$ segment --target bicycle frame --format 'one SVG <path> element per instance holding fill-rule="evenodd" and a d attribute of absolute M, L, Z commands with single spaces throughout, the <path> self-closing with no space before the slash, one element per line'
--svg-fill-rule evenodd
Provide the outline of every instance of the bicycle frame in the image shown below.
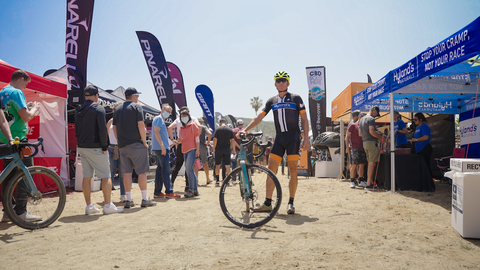
<path fill-rule="evenodd" d="M 240 176 L 240 181 L 242 182 L 242 186 L 244 190 L 241 191 L 244 192 L 245 198 L 246 198 L 252 195 L 250 183 L 250 180 L 248 176 L 246 165 L 246 153 L 245 146 L 241 145 L 240 150 L 240 152 L 237 159 L 237 163 L 239 167 L 241 167 L 242 172 Z"/>
<path fill-rule="evenodd" d="M 26 178 L 25 182 L 28 190 L 32 192 L 37 196 L 41 195 L 40 194 L 29 172 L 27 167 L 25 166 L 21 160 L 20 155 L 18 152 L 4 156 L 0 156 L 0 159 L 4 159 L 8 157 L 13 157 L 12 161 L 8 164 L 8 165 L 0 174 L 0 182 L 1 184 L 6 178 L 15 168 L 19 168 L 24 174 Z"/>

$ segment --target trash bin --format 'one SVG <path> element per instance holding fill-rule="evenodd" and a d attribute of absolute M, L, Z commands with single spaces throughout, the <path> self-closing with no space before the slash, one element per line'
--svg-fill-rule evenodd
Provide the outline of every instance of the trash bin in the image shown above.
<path fill-rule="evenodd" d="M 453 228 L 464 238 L 480 238 L 480 206 L 479 208 L 480 202 L 480 159 L 451 159 L 450 163 L 450 168 L 455 171 L 452 178 L 452 219 L 451 223 Z"/>

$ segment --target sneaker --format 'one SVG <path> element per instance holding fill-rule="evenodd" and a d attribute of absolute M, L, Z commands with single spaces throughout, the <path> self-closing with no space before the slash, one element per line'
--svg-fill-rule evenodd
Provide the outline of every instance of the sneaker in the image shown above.
<path fill-rule="evenodd" d="M 293 214 L 295 213 L 295 209 L 293 205 L 294 204 L 288 204 L 287 209 L 287 214 Z"/>
<path fill-rule="evenodd" d="M 197 191 L 193 191 L 193 195 L 195 196 L 199 196 L 199 192 Z"/>
<path fill-rule="evenodd" d="M 100 212 L 100 208 L 99 210 L 95 205 L 91 204 L 87 206 L 86 206 L 85 210 L 85 214 L 88 215 L 94 214 Z"/>
<path fill-rule="evenodd" d="M 170 194 L 166 194 L 164 195 L 168 198 L 180 198 L 181 196 L 181 195 L 174 193 L 168 193 Z"/>
<path fill-rule="evenodd" d="M 378 191 L 378 186 L 375 184 L 371 184 L 373 185 L 366 186 L 365 189 L 368 190 L 372 190 L 377 189 Z"/>
<path fill-rule="evenodd" d="M 117 213 L 122 213 L 124 210 L 124 208 L 118 208 L 112 203 L 110 203 L 108 207 L 106 204 L 103 208 L 103 214 L 105 215 Z"/>
<path fill-rule="evenodd" d="M 360 181 L 359 186 L 362 187 L 366 187 L 367 185 L 365 181 Z"/>
<path fill-rule="evenodd" d="M 135 206 L 135 204 L 133 200 L 132 201 L 128 201 L 128 199 L 125 203 L 124 208 L 130 208 Z"/>
<path fill-rule="evenodd" d="M 34 215 L 33 214 L 27 211 L 20 215 L 17 216 L 24 220 L 30 222 L 41 221 L 43 217 Z M 99 212 L 98 208 L 97 209 Z"/>
<path fill-rule="evenodd" d="M 161 193 L 157 195 L 154 195 L 154 198 L 165 198 L 166 196 L 166 194 L 162 193 Z"/>
<path fill-rule="evenodd" d="M 355 188 L 356 187 L 355 182 L 356 181 L 351 181 L 350 184 L 350 188 Z"/>
<path fill-rule="evenodd" d="M 190 198 L 194 197 L 194 193 L 190 190 L 189 190 L 185 193 L 184 197 L 186 198 Z"/>
<path fill-rule="evenodd" d="M 3 216 L 1 220 L 1 222 L 10 222 L 10 219 L 6 213 L 7 212 L 3 212 Z"/>
<path fill-rule="evenodd" d="M 127 200 L 126 195 L 121 195 L 120 200 L 121 203 L 125 203 Z"/>
<path fill-rule="evenodd" d="M 215 186 L 218 187 L 220 186 L 220 182 L 218 181 L 216 181 Z"/>
<path fill-rule="evenodd" d="M 189 191 L 189 187 L 187 187 L 189 186 L 185 187 L 184 192 L 188 192 Z"/>
<path fill-rule="evenodd" d="M 206 185 L 208 185 L 212 182 L 214 181 L 211 180 L 207 180 Z"/>
<path fill-rule="evenodd" d="M 254 212 L 271 212 L 273 208 L 271 205 L 269 206 L 264 205 L 266 204 L 262 204 L 261 207 L 258 203 L 256 206 L 257 207 L 251 207 L 250 209 Z"/>
<path fill-rule="evenodd" d="M 141 207 L 145 207 L 156 206 L 157 202 L 153 201 L 149 198 L 146 199 L 148 200 L 142 200 Z"/>

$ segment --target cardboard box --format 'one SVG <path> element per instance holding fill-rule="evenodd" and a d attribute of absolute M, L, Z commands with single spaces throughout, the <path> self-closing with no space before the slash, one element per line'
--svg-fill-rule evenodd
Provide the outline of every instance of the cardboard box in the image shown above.
<path fill-rule="evenodd" d="M 450 168 L 457 171 L 462 172 L 479 172 L 480 174 L 480 159 L 471 159 L 455 158 L 451 158 L 450 161 Z"/>

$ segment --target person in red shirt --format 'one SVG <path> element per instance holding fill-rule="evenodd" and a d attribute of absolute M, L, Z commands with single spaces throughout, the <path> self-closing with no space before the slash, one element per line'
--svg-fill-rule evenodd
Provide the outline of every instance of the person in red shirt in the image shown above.
<path fill-rule="evenodd" d="M 360 111 L 354 111 L 352 114 L 353 119 L 353 123 L 348 126 L 347 133 L 345 139 L 346 147 L 346 151 L 351 157 L 350 178 L 351 176 L 350 188 L 355 188 L 356 186 L 355 179 L 356 181 L 357 166 L 359 175 L 358 180 L 358 185 L 361 187 L 366 187 L 366 183 L 363 177 L 364 173 L 364 167 L 367 162 L 366 154 L 363 147 L 363 141 L 359 134 L 359 127 L 358 123 L 361 118 L 366 114 L 362 113 L 361 115 Z"/>

